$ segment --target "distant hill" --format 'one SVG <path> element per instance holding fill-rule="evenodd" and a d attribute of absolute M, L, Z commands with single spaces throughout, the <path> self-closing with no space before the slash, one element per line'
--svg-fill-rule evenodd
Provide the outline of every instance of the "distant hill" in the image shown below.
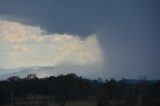
<path fill-rule="evenodd" d="M 82 68 L 71 66 L 66 65 L 66 66 L 61 67 L 61 66 L 52 67 L 50 66 L 42 67 L 38 66 L 30 67 L 26 67 L 11 69 L 0 69 L 0 80 L 5 80 L 10 77 L 15 76 L 20 76 L 18 77 L 22 78 L 26 77 L 29 74 L 36 74 L 38 78 L 42 78 L 51 76 L 55 76 L 63 74 L 74 73 L 78 74 L 77 75 L 89 78 L 91 78 L 92 80 L 93 76 L 92 78 L 90 77 L 94 75 L 91 73 L 86 74 L 87 68 Z M 142 82 L 143 80 L 139 79 L 125 79 L 128 82 L 126 83 L 135 84 Z M 144 80 L 146 81 L 153 83 L 157 82 L 157 80 Z M 97 76 L 94 78 L 98 78 L 98 76 Z"/>
<path fill-rule="evenodd" d="M 53 72 L 53 67 L 27 67 L 29 68 L 24 68 L 10 69 L 6 69 L 9 73 L 5 74 L 2 74 L 0 77 L 1 81 L 3 79 L 7 79 L 9 77 L 14 76 L 18 76 L 22 78 L 26 77 L 28 74 L 33 74 L 33 73 L 37 75 L 39 77 L 46 77 L 47 75 L 45 74 L 50 72 L 50 76 L 51 75 L 53 74 L 52 70 Z M 1 71 L 5 71 L 5 69 L 4 69 Z"/>
<path fill-rule="evenodd" d="M 144 81 L 151 82 L 149 83 L 154 83 L 158 81 L 159 80 L 147 80 L 135 79 L 126 79 L 127 83 L 134 84 L 140 83 Z"/>
<path fill-rule="evenodd" d="M 40 78 L 51 76 L 56 76 L 62 74 L 72 73 L 76 73 L 78 75 L 83 76 L 88 78 L 92 78 L 90 77 L 94 75 L 92 74 L 96 74 L 93 72 L 90 73 L 90 70 L 89 70 L 85 67 L 76 66 L 75 68 L 75 66 L 63 65 L 63 67 L 61 66 L 51 67 L 53 66 L 39 67 L 41 66 L 30 67 L 26 67 L 11 69 L 0 69 L 0 80 L 4 80 L 8 78 L 9 77 L 14 76 L 18 76 L 22 78 L 26 77 L 29 74 L 35 74 Z"/>

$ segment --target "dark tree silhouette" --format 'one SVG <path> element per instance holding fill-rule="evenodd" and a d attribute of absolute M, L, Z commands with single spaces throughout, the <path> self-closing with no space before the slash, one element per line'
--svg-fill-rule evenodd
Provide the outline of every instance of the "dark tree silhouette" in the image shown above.
<path fill-rule="evenodd" d="M 57 103 L 61 106 L 65 106 L 65 105 L 67 101 L 86 100 L 88 96 L 92 96 L 97 97 L 97 106 L 138 106 L 136 105 L 143 106 L 160 106 L 160 81 L 152 82 L 146 81 L 148 80 L 143 80 L 138 83 L 129 83 L 124 79 L 119 81 L 113 80 L 115 79 L 107 80 L 104 83 L 101 79 L 93 80 L 86 79 L 78 76 L 73 73 L 65 75 L 53 76 L 52 76 L 48 78 L 44 78 L 38 79 L 35 74 L 31 74 L 27 76 L 28 77 L 22 79 L 17 76 L 15 76 L 11 77 L 6 80 L 2 81 L 0 81 L 0 105 L 9 104 L 14 104 L 14 98 L 17 97 L 27 97 L 28 95 L 37 96 L 35 95 L 40 95 L 44 97 L 44 99 L 41 105 L 47 106 L 47 101 L 46 97 L 51 96 L 55 98 L 56 103 Z"/>

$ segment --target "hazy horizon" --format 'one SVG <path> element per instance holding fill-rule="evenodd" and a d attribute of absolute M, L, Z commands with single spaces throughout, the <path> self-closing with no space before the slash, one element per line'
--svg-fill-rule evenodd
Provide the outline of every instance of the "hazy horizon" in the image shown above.
<path fill-rule="evenodd" d="M 157 0 L 149 1 L 151 0 L 122 0 L 124 1 L 116 0 L 106 0 L 78 1 L 70 0 L 66 1 L 60 0 L 41 0 L 37 1 L 27 0 L 17 0 L 13 1 L 3 0 L 0 3 L 0 75 L 9 73 L 5 69 L 15 73 L 17 68 L 46 67 L 60 67 L 54 73 L 61 73 L 62 74 L 71 72 L 83 76 L 91 78 L 95 78 L 99 77 L 104 78 L 113 78 L 117 79 L 126 78 L 138 79 L 140 76 L 144 76 L 148 79 L 160 79 L 160 51 L 159 47 L 160 43 L 160 20 L 159 6 L 160 2 Z M 54 72 L 45 72 L 45 70 L 41 72 L 42 76 L 53 75 Z M 67 66 L 68 70 L 65 70 Z"/>

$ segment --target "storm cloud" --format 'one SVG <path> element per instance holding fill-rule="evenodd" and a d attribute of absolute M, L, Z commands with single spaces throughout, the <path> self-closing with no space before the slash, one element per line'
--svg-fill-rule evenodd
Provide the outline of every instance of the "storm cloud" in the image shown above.
<path fill-rule="evenodd" d="M 46 30 L 41 29 L 39 26 L 35 26 L 25 25 L 21 23 L 3 20 L 1 20 L 0 23 L 0 56 L 1 58 L 0 63 L 0 67 L 3 68 L 14 68 L 21 67 L 42 66 L 56 66 L 62 64 L 75 65 L 82 66 L 100 64 L 103 60 L 103 55 L 102 50 L 98 41 L 96 37 L 96 35 L 89 35 L 89 36 L 85 38 L 81 38 L 81 37 L 77 35 L 67 34 L 60 34 L 56 33 L 52 34 L 48 34 Z"/>

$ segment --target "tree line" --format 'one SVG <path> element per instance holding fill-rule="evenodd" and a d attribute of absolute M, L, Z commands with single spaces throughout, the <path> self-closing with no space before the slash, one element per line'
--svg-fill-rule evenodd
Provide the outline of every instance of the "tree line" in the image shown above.
<path fill-rule="evenodd" d="M 112 79 L 104 81 L 100 80 L 102 79 L 91 80 L 84 78 L 80 77 L 73 73 L 71 73 L 71 74 L 55 76 L 51 76 L 46 78 L 42 78 L 38 79 L 35 74 L 31 74 L 24 78 L 19 78 L 21 77 L 15 76 L 11 77 L 6 80 L 0 81 L 0 105 L 7 104 L 14 104 L 14 98 L 17 97 L 27 97 L 28 95 L 37 96 L 35 95 L 49 96 L 53 96 L 55 97 L 55 101 L 62 106 L 64 106 L 66 102 L 66 101 L 70 100 L 73 101 L 80 100 L 84 100 L 88 96 L 94 96 L 97 98 L 96 103 L 97 101 L 97 106 L 160 106 L 160 81 L 152 82 L 150 82 L 146 80 L 142 80 L 141 82 L 132 84 L 133 83 L 128 83 L 127 80 L 123 79 L 119 81 Z"/>

